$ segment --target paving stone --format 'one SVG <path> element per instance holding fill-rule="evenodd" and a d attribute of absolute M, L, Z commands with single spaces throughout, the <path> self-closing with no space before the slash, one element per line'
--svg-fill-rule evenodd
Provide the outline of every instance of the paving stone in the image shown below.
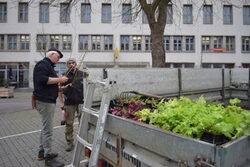
<path fill-rule="evenodd" d="M 0 166 L 3 167 L 44 167 L 44 161 L 36 161 L 38 151 L 41 122 L 40 117 L 36 110 L 28 110 L 27 111 L 4 113 L 0 114 Z M 65 127 L 60 125 L 61 117 L 61 112 L 59 108 L 57 108 L 55 113 L 54 122 L 54 127 L 56 127 L 53 131 L 53 137 L 52 150 L 59 153 L 57 160 L 62 162 L 66 164 L 70 164 L 73 156 L 73 152 L 66 152 L 65 150 L 66 142 L 64 137 L 64 133 Z M 78 123 L 74 127 L 74 135 L 76 135 L 78 127 Z"/>

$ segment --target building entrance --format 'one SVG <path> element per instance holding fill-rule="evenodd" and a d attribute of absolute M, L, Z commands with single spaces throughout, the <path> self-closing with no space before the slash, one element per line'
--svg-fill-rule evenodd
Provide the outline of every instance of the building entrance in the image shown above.
<path fill-rule="evenodd" d="M 0 63 L 0 86 L 3 86 L 3 83 L 7 81 L 7 83 L 10 85 L 8 86 L 12 86 L 20 88 L 28 88 L 29 86 L 29 63 L 27 62 L 18 62 L 16 63 Z"/>

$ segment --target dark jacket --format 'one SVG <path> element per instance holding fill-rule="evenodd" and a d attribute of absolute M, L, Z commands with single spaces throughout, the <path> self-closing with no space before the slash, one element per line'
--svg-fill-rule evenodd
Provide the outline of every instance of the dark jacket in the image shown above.
<path fill-rule="evenodd" d="M 33 73 L 33 78 L 34 90 L 33 92 L 35 99 L 43 102 L 52 103 L 56 103 L 56 100 L 58 96 L 58 84 L 51 84 L 49 85 L 47 84 L 49 77 L 58 77 L 55 70 L 54 69 L 55 64 L 48 58 L 44 58 L 44 59 L 40 61 L 35 65 Z"/>
<path fill-rule="evenodd" d="M 63 90 L 64 97 L 65 101 L 64 100 L 65 105 L 75 105 L 82 104 L 83 102 L 83 72 L 77 69 L 75 72 L 73 72 L 71 71 L 66 74 L 65 75 L 70 79 L 64 84 L 62 85 L 68 85 L 66 84 L 72 83 L 72 86 L 70 86 L 64 89 Z"/>

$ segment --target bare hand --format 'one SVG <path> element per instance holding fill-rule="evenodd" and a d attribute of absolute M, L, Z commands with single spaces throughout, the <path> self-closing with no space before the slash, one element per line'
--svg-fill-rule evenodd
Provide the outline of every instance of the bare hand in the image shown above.
<path fill-rule="evenodd" d="M 64 109 L 64 103 L 60 103 L 60 106 L 59 106 L 63 111 Z"/>
<path fill-rule="evenodd" d="M 68 81 L 68 77 L 64 76 L 60 76 L 59 79 L 59 83 L 64 83 Z"/>
<path fill-rule="evenodd" d="M 72 83 L 70 83 L 64 86 L 61 86 L 62 89 L 64 89 L 68 87 L 72 86 Z"/>

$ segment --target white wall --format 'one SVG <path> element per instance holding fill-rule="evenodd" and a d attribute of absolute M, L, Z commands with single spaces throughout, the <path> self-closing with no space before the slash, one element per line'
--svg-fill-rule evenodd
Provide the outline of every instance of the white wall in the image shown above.
<path fill-rule="evenodd" d="M 36 52 L 36 34 L 71 34 L 73 39 L 72 46 L 72 52 L 64 52 L 64 58 L 60 61 L 64 62 L 68 57 L 81 57 L 83 53 L 78 53 L 78 38 L 79 34 L 106 34 L 113 35 L 114 39 L 114 48 L 120 48 L 120 35 L 150 35 L 149 25 L 141 24 L 141 15 L 134 24 L 121 24 L 121 5 L 116 1 L 109 1 L 103 0 L 103 2 L 112 2 L 112 18 L 113 20 L 111 24 L 101 24 L 101 5 L 102 1 L 91 1 L 92 12 L 91 19 L 91 24 L 85 23 L 80 23 L 79 14 L 80 16 L 80 3 L 75 5 L 79 8 L 74 7 L 72 8 L 71 17 L 71 23 L 63 24 L 59 22 L 59 7 L 50 7 L 50 23 L 39 23 L 38 19 L 39 17 L 39 1 L 33 1 L 29 8 L 29 19 L 28 23 L 17 23 L 17 17 L 18 1 L 14 0 L 0 0 L 0 2 L 7 2 L 8 14 L 7 23 L 0 23 L 0 34 L 30 34 L 31 39 L 30 52 L 12 52 L 8 51 L 4 52 L 0 52 L 0 62 L 30 62 L 30 78 L 32 78 L 32 69 L 35 63 L 43 57 L 43 53 Z M 201 5 L 202 1 L 196 0 L 196 2 L 193 6 L 194 24 L 182 24 L 182 17 L 180 17 L 182 11 L 178 9 L 177 13 L 180 15 L 174 15 L 174 24 L 170 25 L 166 25 L 165 31 L 165 35 L 191 35 L 195 36 L 195 52 L 191 53 L 179 52 L 166 53 L 166 61 L 172 63 L 176 62 L 195 63 L 195 67 L 200 67 L 201 59 L 202 56 L 202 62 L 213 63 L 233 63 L 237 66 L 241 65 L 241 63 L 250 63 L 250 53 L 241 53 L 241 36 L 250 36 L 250 25 L 243 25 L 242 8 L 233 7 L 233 25 L 223 25 L 222 19 L 223 17 L 221 1 L 213 1 L 213 3 L 218 3 L 213 5 L 214 14 L 213 23 L 212 25 L 204 25 L 202 22 L 202 11 L 198 13 L 199 9 L 195 7 Z M 235 53 L 201 53 L 201 35 L 213 36 L 216 35 L 225 36 L 230 35 L 235 36 L 236 44 L 236 49 Z M 116 62 L 141 62 L 152 63 L 151 54 L 148 52 L 120 52 Z M 85 61 L 90 62 L 114 62 L 113 51 L 109 52 L 88 52 L 85 58 Z M 176 3 L 178 8 L 184 4 L 189 4 L 190 1 L 187 0 Z M 241 1 L 233 0 L 241 6 L 242 6 Z M 250 5 L 250 1 L 243 3 Z M 23 0 L 23 2 L 28 2 L 28 0 Z M 130 2 L 135 3 L 135 1 Z"/>

